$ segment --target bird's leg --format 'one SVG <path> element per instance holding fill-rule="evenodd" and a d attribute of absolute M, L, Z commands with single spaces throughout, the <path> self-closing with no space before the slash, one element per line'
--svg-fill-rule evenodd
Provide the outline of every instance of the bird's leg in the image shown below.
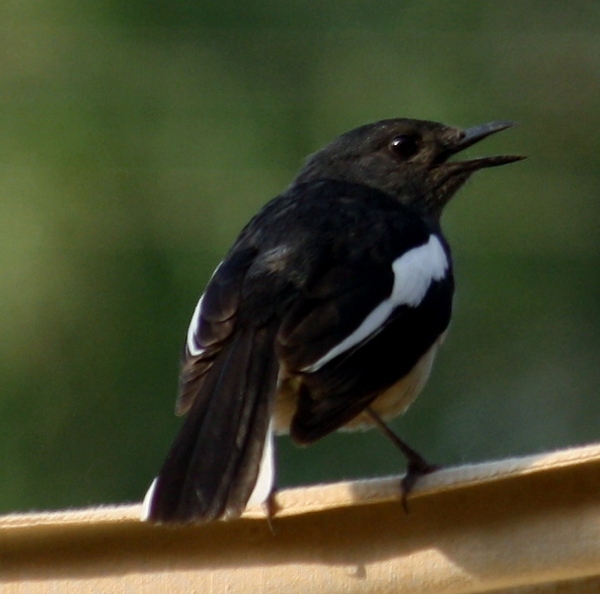
<path fill-rule="evenodd" d="M 269 528 L 272 534 L 276 536 L 276 531 L 273 524 L 273 519 L 278 511 L 282 508 L 280 506 L 277 502 L 276 497 L 278 489 L 275 483 L 266 499 L 262 504 L 262 507 L 264 511 Z"/>
<path fill-rule="evenodd" d="M 402 507 L 407 514 L 408 512 L 407 496 L 412 490 L 419 477 L 439 469 L 439 466 L 431 464 L 424 459 L 421 455 L 409 446 L 395 434 L 371 407 L 367 407 L 365 411 L 385 436 L 400 450 L 407 460 L 407 472 L 401 481 L 402 493 Z"/>

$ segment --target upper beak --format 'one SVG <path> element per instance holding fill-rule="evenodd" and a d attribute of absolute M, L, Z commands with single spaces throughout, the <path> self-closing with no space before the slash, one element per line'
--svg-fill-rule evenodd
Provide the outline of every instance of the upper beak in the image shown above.
<path fill-rule="evenodd" d="M 514 126 L 516 122 L 508 121 L 494 121 L 469 128 L 464 130 L 457 140 L 446 147 L 446 158 L 462 151 L 491 135 Z M 500 155 L 498 156 L 485 157 L 459 162 L 463 169 L 477 169 L 502 165 L 525 159 L 527 157 L 514 155 Z"/>

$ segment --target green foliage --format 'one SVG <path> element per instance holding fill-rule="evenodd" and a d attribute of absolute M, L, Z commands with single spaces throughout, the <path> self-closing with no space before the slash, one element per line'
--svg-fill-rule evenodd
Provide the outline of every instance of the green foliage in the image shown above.
<path fill-rule="evenodd" d="M 458 463 L 598 440 L 600 362 L 598 145 L 600 78 L 600 12 L 594 2 L 363 2 L 148 2 L 51 0 L 47 2 L 7 2 L 0 10 L 0 294 L 0 458 L 0 511 L 139 500 L 160 463 L 179 422 L 172 416 L 179 352 L 192 310 L 211 272 L 250 215 L 287 185 L 305 156 L 348 128 L 384 117 L 417 117 L 466 126 L 494 119 L 518 119 L 522 126 L 487 141 L 476 150 L 530 154 L 527 162 L 479 174 L 451 205 L 444 223 L 455 253 L 458 286 L 455 318 L 427 389 L 406 417 L 394 424 L 403 437 L 435 462 Z M 378 434 L 338 435 L 302 451 L 281 440 L 281 483 L 285 484 L 400 471 L 400 457 Z"/>

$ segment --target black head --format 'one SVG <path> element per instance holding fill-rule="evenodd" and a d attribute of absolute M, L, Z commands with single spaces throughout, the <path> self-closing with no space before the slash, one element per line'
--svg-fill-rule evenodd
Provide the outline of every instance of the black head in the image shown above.
<path fill-rule="evenodd" d="M 458 189 L 476 170 L 506 164 L 525 158 L 521 156 L 494 156 L 462 161 L 447 161 L 454 155 L 492 134 L 513 126 L 513 122 L 505 121 L 493 122 L 463 130 L 428 121 L 405 119 L 391 119 L 368 124 L 347 132 L 310 157 L 295 181 L 301 183 L 323 179 L 333 179 L 366 185 L 383 191 L 395 197 L 403 203 L 436 217 L 440 216 L 443 208 Z"/>

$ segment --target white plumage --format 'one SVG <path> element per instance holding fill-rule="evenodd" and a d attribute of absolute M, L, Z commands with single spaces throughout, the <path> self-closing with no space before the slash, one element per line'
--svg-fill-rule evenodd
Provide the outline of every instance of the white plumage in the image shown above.
<path fill-rule="evenodd" d="M 273 421 L 271 420 L 265 441 L 262 454 L 258 477 L 256 483 L 248 501 L 247 507 L 259 505 L 265 503 L 273 490 L 275 478 L 275 462 Z"/>
<path fill-rule="evenodd" d="M 191 356 L 198 356 L 205 350 L 197 345 L 196 334 L 199 328 L 200 315 L 202 306 L 203 295 L 199 300 L 194 311 L 188 330 L 187 337 L 187 350 Z"/>

